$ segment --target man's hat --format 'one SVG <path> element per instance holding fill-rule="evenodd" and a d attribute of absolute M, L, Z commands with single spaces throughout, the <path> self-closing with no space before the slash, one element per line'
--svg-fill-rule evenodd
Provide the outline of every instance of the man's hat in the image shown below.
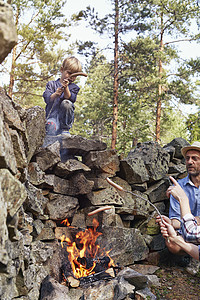
<path fill-rule="evenodd" d="M 182 154 L 185 158 L 185 156 L 187 152 L 187 151 L 191 150 L 195 150 L 200 151 L 200 142 L 196 141 L 192 144 L 193 145 L 187 146 L 182 148 L 181 151 Z"/>

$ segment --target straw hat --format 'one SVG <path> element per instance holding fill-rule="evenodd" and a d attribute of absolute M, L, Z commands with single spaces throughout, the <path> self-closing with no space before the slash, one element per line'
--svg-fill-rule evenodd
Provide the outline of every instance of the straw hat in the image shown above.
<path fill-rule="evenodd" d="M 182 148 L 181 151 L 182 155 L 185 157 L 187 151 L 191 150 L 195 150 L 200 151 L 200 142 L 196 141 L 192 144 L 193 145 L 187 146 Z"/>

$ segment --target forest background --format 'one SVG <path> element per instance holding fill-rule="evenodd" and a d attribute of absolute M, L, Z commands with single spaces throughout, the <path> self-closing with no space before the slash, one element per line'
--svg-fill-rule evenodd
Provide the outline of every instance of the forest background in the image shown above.
<path fill-rule="evenodd" d="M 59 69 L 64 58 L 70 55 L 76 55 L 82 63 L 84 71 L 88 73 L 87 81 L 77 77 L 77 82 L 81 89 L 76 100 L 75 121 L 71 133 L 81 135 L 85 137 L 99 139 L 107 143 L 110 148 L 117 149 L 120 154 L 126 155 L 137 142 L 156 141 L 163 145 L 169 142 L 176 137 L 182 137 L 189 141 L 200 140 L 200 79 L 200 60 L 198 53 L 200 38 L 200 5 L 199 1 L 183 0 L 150 0 L 146 1 L 134 0 L 129 1 L 121 0 L 72 0 L 11 0 L 18 37 L 18 42 L 9 56 L 0 66 L 1 81 L 9 96 L 18 103 L 27 108 L 36 105 L 45 106 L 42 95 L 45 89 L 47 81 L 59 78 Z"/>

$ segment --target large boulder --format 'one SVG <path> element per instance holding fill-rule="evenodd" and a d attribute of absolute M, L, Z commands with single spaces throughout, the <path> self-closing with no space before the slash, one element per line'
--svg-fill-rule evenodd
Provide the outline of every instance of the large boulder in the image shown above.
<path fill-rule="evenodd" d="M 0 51 L 0 62 L 1 64 L 6 57 L 11 51 L 13 47 L 17 44 L 17 34 L 13 19 L 13 16 L 12 7 L 8 4 L 1 0 L 0 1 L 0 46 L 1 44 Z"/>

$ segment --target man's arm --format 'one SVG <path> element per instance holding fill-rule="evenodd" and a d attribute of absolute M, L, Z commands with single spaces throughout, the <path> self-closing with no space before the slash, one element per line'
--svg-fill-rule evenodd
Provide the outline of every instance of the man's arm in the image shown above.
<path fill-rule="evenodd" d="M 171 224 L 174 228 L 175 229 L 180 229 L 181 223 L 179 220 L 175 219 L 171 219 Z"/>
<path fill-rule="evenodd" d="M 174 185 L 169 187 L 167 190 L 167 196 L 172 195 L 175 199 L 179 201 L 180 204 L 181 218 L 187 214 L 191 214 L 191 208 L 190 210 L 189 200 L 185 192 L 184 191 L 175 179 L 171 176 L 168 178 L 170 178 Z"/>

